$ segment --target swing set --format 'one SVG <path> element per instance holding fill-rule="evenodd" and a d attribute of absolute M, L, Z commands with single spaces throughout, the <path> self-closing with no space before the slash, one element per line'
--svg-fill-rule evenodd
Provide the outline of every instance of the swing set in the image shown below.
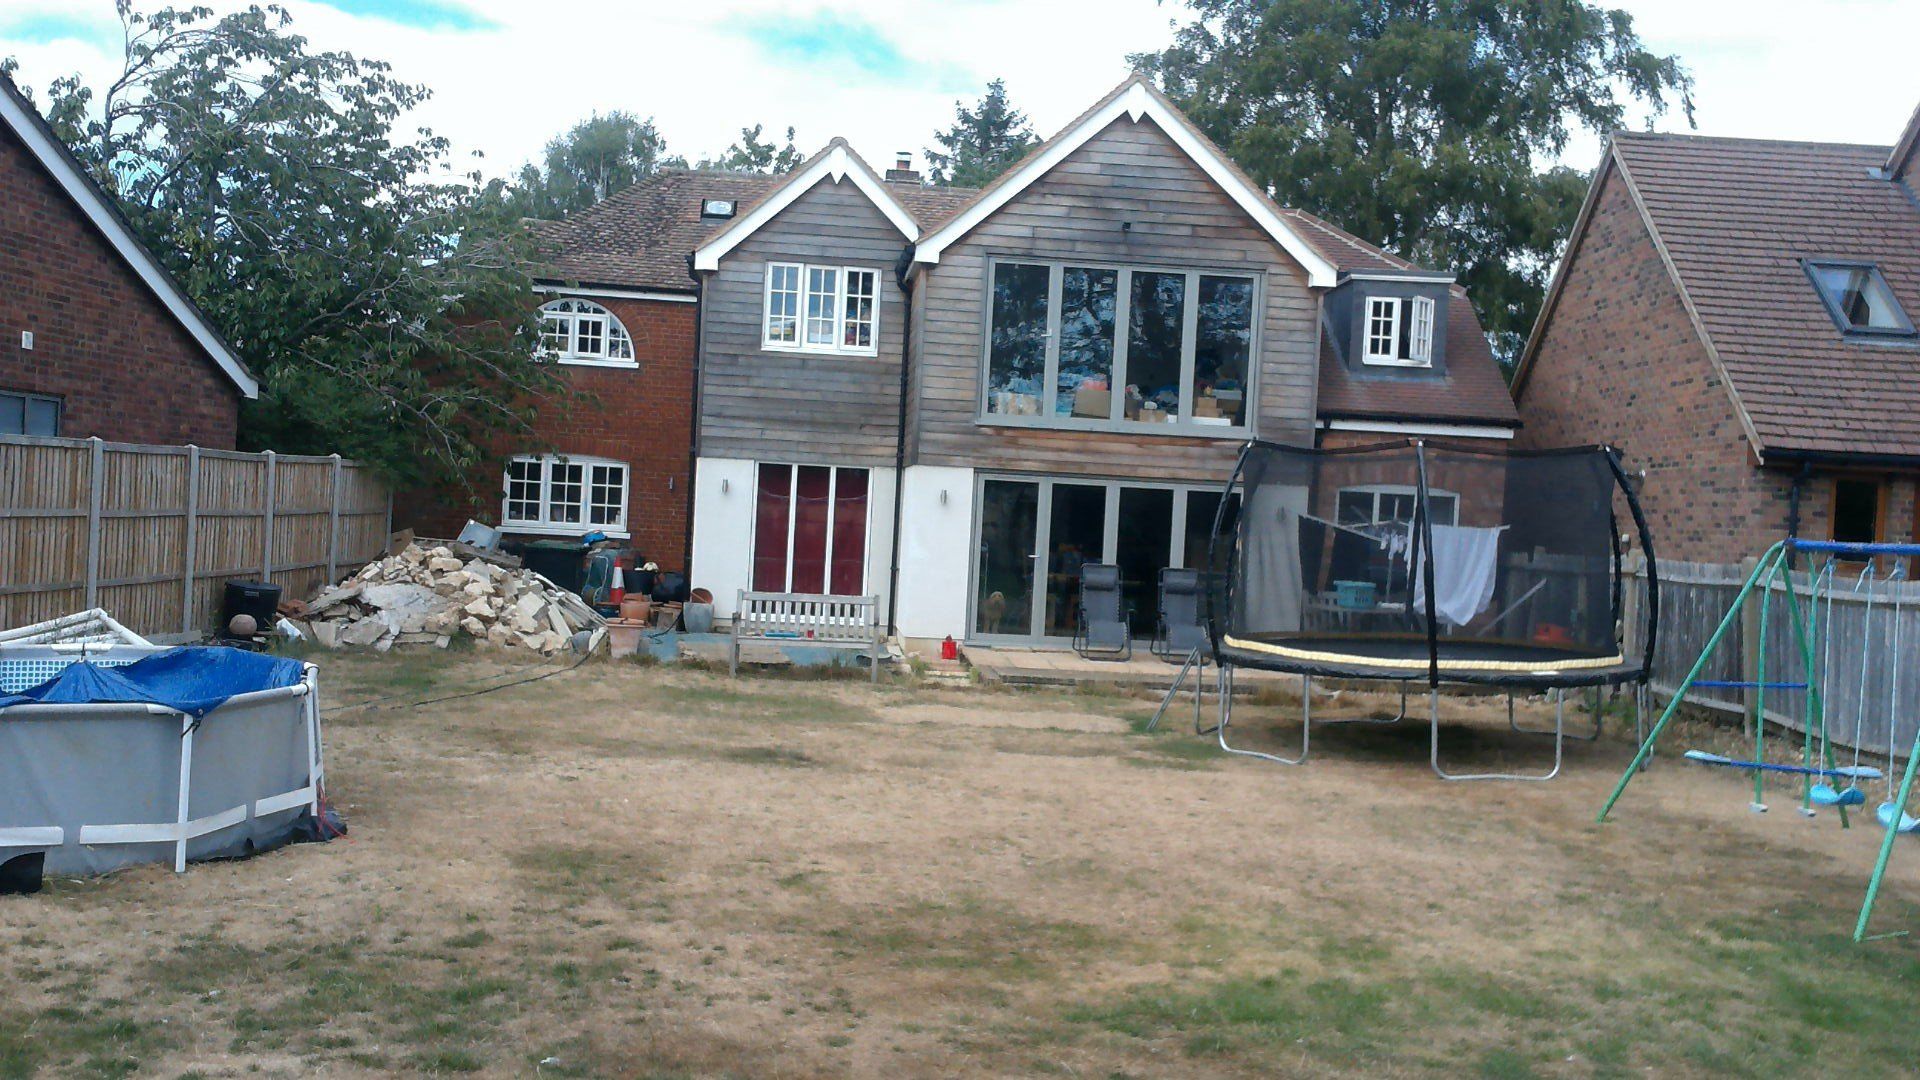
<path fill-rule="evenodd" d="M 1883 829 L 1878 857 L 1855 925 L 1853 940 L 1862 942 L 1898 835 L 1920 832 L 1920 820 L 1907 812 L 1920 760 L 1920 729 L 1916 731 L 1897 790 L 1892 781 L 1903 657 L 1901 647 L 1904 564 L 1880 578 L 1874 559 L 1920 557 L 1920 544 L 1858 543 L 1788 539 L 1771 546 L 1747 577 L 1724 616 L 1620 778 L 1596 819 L 1604 823 L 1634 777 L 1646 766 L 1657 743 L 1691 689 L 1738 689 L 1753 693 L 1752 757 L 1743 759 L 1692 748 L 1682 756 L 1698 764 L 1750 772 L 1753 777 L 1752 811 L 1766 812 L 1764 781 L 1768 773 L 1798 777 L 1800 813 L 1814 817 L 1816 806 L 1836 808 L 1842 828 L 1850 827 L 1848 808 L 1867 804 L 1866 782 L 1886 780 L 1885 796 L 1875 811 Z M 1832 670 L 1834 600 L 1841 561 L 1865 563 L 1848 591 L 1864 603 L 1850 763 L 1839 762 L 1821 689 L 1854 674 Z M 1889 672 L 1886 724 L 1886 771 L 1861 762 L 1866 732 L 1868 687 L 1876 656 L 1873 614 L 1877 584 L 1892 586 L 1891 654 L 1877 657 Z M 1737 622 L 1753 590 L 1761 590 L 1756 677 L 1750 681 L 1701 678 L 1722 639 Z M 1766 700 L 1769 692 L 1799 694 L 1803 717 L 1800 763 L 1769 761 L 1766 750 Z M 1804 675 L 1799 681 L 1768 678 L 1768 649 L 1776 590 L 1780 593 Z M 1804 611 L 1791 575 L 1796 555 L 1820 562 L 1810 577 Z"/>

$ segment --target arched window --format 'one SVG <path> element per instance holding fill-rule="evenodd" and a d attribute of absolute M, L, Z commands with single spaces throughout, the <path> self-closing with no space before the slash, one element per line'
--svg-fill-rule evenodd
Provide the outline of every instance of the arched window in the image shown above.
<path fill-rule="evenodd" d="M 637 366 L 632 339 L 620 321 L 601 305 L 583 299 L 560 299 L 541 306 L 541 344 L 543 354 L 566 363 L 630 367 Z"/>

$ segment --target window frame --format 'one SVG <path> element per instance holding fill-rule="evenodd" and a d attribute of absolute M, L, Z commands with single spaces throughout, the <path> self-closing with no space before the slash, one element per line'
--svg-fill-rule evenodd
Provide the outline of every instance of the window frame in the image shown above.
<path fill-rule="evenodd" d="M 504 532 L 574 537 L 599 530 L 612 538 L 631 538 L 627 523 L 632 500 L 633 469 L 628 462 L 588 455 L 550 453 L 511 455 L 504 464 L 500 522 Z M 521 463 L 541 464 L 538 499 L 539 517 L 531 519 L 511 516 L 510 505 L 517 500 L 511 498 L 511 467 Z M 555 520 L 553 499 L 554 474 L 557 464 L 581 467 L 579 484 L 581 521 Z M 612 525 L 593 524 L 595 468 L 617 468 L 623 471 L 618 487 L 620 497 Z"/>
<path fill-rule="evenodd" d="M 22 426 L 21 437 L 34 438 L 59 437 L 64 419 L 64 403 L 62 397 L 25 391 L 0 390 L 0 398 L 11 398 L 20 401 Z M 50 434 L 37 435 L 28 430 L 32 413 L 32 407 L 35 402 L 52 405 L 55 428 Z"/>
<path fill-rule="evenodd" d="M 789 471 L 785 548 L 785 575 L 783 592 L 791 595 L 794 571 L 794 547 L 798 515 L 793 511 L 798 501 L 799 469 L 810 467 L 829 469 L 824 551 L 825 587 L 831 591 L 839 484 L 842 471 L 858 471 L 866 473 L 868 486 L 865 501 L 865 518 L 860 565 L 861 577 L 859 592 L 842 594 L 829 591 L 818 595 L 841 597 L 871 596 L 871 560 L 874 548 L 875 469 L 871 467 L 757 458 L 753 463 L 753 481 L 751 489 L 755 501 L 751 512 L 757 524 L 760 470 L 766 467 L 786 467 Z M 760 553 L 757 525 L 749 528 L 746 564 L 747 579 L 751 584 Z"/>
<path fill-rule="evenodd" d="M 1418 506 L 1418 487 L 1413 485 L 1387 484 L 1359 484 L 1336 488 L 1333 515 L 1336 523 L 1344 525 L 1348 523 L 1338 521 L 1340 497 L 1350 493 L 1370 495 L 1370 519 L 1368 526 L 1391 523 L 1380 519 L 1381 496 L 1410 496 Z M 1458 492 L 1444 489 L 1428 488 L 1430 507 L 1436 497 L 1450 500 L 1452 511 L 1449 521 L 1434 521 L 1438 525 L 1453 526 L 1459 523 L 1460 497 Z"/>
<path fill-rule="evenodd" d="M 854 264 L 768 260 L 762 273 L 761 347 L 762 351 L 867 357 L 878 357 L 881 329 L 881 310 L 884 293 L 883 276 L 879 268 Z M 873 284 L 869 346 L 844 346 L 847 320 L 848 281 L 855 274 L 870 276 Z M 797 275 L 795 296 L 794 341 L 776 340 L 772 334 L 772 301 L 775 269 L 793 269 Z M 821 293 L 812 288 L 814 272 L 831 272 L 835 281 L 828 299 L 832 319 L 828 345 L 808 343 L 810 301 Z"/>
<path fill-rule="evenodd" d="M 979 386 L 974 417 L 976 425 L 1151 434 L 1244 441 L 1256 429 L 1266 284 L 1265 272 L 1239 267 L 1040 257 L 1011 253 L 985 259 L 980 320 L 981 341 L 976 370 Z M 1109 387 L 1125 385 L 1131 316 L 1132 278 L 1137 273 L 1185 275 L 1186 282 L 1181 351 L 1182 413 L 1176 422 L 1124 419 L 1054 415 L 1058 392 L 1063 277 L 1067 267 L 1115 272 L 1114 338 L 1109 371 Z M 1048 297 L 1040 411 L 1037 415 L 989 412 L 993 317 L 993 284 L 998 267 L 1009 265 L 1044 267 L 1048 272 Z M 1205 422 L 1194 415 L 1200 282 L 1203 277 L 1239 279 L 1252 285 L 1247 366 L 1240 423 Z M 1116 395 L 1111 409 L 1121 411 L 1123 397 Z"/>
<path fill-rule="evenodd" d="M 1856 260 L 1838 259 L 1802 259 L 1801 265 L 1824 309 L 1844 339 L 1914 339 L 1917 335 L 1915 325 L 1876 263 Z M 1891 312 L 1900 325 L 1894 327 L 1858 327 L 1850 323 L 1840 306 L 1838 298 L 1831 295 L 1819 276 L 1820 270 L 1865 270 L 1873 282 L 1877 283 L 1891 304 Z"/>
<path fill-rule="evenodd" d="M 585 298 L 563 296 L 543 303 L 538 310 L 541 321 L 541 356 L 564 365 L 633 369 L 638 369 L 637 351 L 630 333 L 618 317 L 603 305 Z M 579 352 L 581 322 L 599 324 L 601 351 L 597 353 Z M 549 319 L 564 322 L 564 346 L 556 350 L 547 345 L 547 324 Z M 617 345 L 623 343 L 628 356 L 624 357 L 613 356 Z"/>
<path fill-rule="evenodd" d="M 1401 296 L 1362 294 L 1361 358 L 1364 365 L 1431 369 L 1434 337 L 1437 332 L 1437 303 L 1429 296 Z M 1376 336 L 1373 332 L 1374 308 L 1375 304 L 1391 304 L 1393 312 L 1388 338 L 1390 353 L 1375 352 Z M 1399 355 L 1402 329 L 1407 331 L 1408 356 Z M 1420 334 L 1423 319 L 1425 335 Z"/>

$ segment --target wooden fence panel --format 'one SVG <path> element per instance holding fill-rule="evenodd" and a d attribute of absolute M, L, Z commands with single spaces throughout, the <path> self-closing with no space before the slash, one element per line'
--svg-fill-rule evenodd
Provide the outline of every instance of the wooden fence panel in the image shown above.
<path fill-rule="evenodd" d="M 1820 586 L 1817 607 L 1808 573 L 1794 573 L 1792 587 L 1801 617 L 1813 617 L 1811 642 L 1816 680 L 1824 701 L 1829 737 L 1842 746 L 1859 746 L 1865 760 L 1884 759 L 1890 744 L 1900 757 L 1910 749 L 1920 722 L 1920 666 L 1905 662 L 1920 653 L 1920 583 L 1887 580 L 1884 566 L 1872 581 L 1860 578 L 1860 567 L 1841 564 Z M 1660 563 L 1660 621 L 1653 689 L 1670 697 L 1697 658 L 1751 571 L 1752 565 Z M 1760 681 L 1760 594 L 1756 591 L 1703 670 L 1702 680 Z M 1785 586 L 1774 582 L 1767 591 L 1769 607 L 1764 644 L 1766 682 L 1806 682 L 1805 655 L 1785 602 Z M 1805 731 L 1807 699 L 1803 691 L 1774 689 L 1765 694 L 1766 719 L 1792 731 Z M 1750 715 L 1759 701 L 1754 691 L 1692 688 L 1688 703 Z M 1629 583 L 1644 603 L 1644 570 L 1631 567 Z"/>
<path fill-rule="evenodd" d="M 290 596 L 302 596 L 383 553 L 388 535 L 390 501 L 386 487 L 370 469 L 335 457 L 290 456 L 76 440 L 0 436 L 0 629 L 38 621 L 93 606 L 104 607 L 135 631 L 163 640 L 196 637 L 212 626 L 228 579 L 273 580 Z"/>

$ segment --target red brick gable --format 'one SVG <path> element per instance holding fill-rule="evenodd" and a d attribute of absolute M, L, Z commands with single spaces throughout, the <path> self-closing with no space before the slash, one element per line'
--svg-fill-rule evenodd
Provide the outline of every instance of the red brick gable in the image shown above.
<path fill-rule="evenodd" d="M 241 395 L 237 387 L 91 222 L 15 132 L 0 123 L 0 389 L 58 396 L 62 401 L 62 435 L 134 442 L 198 445 L 229 450 L 235 446 Z M 21 348 L 22 331 L 35 335 L 32 350 Z"/>

